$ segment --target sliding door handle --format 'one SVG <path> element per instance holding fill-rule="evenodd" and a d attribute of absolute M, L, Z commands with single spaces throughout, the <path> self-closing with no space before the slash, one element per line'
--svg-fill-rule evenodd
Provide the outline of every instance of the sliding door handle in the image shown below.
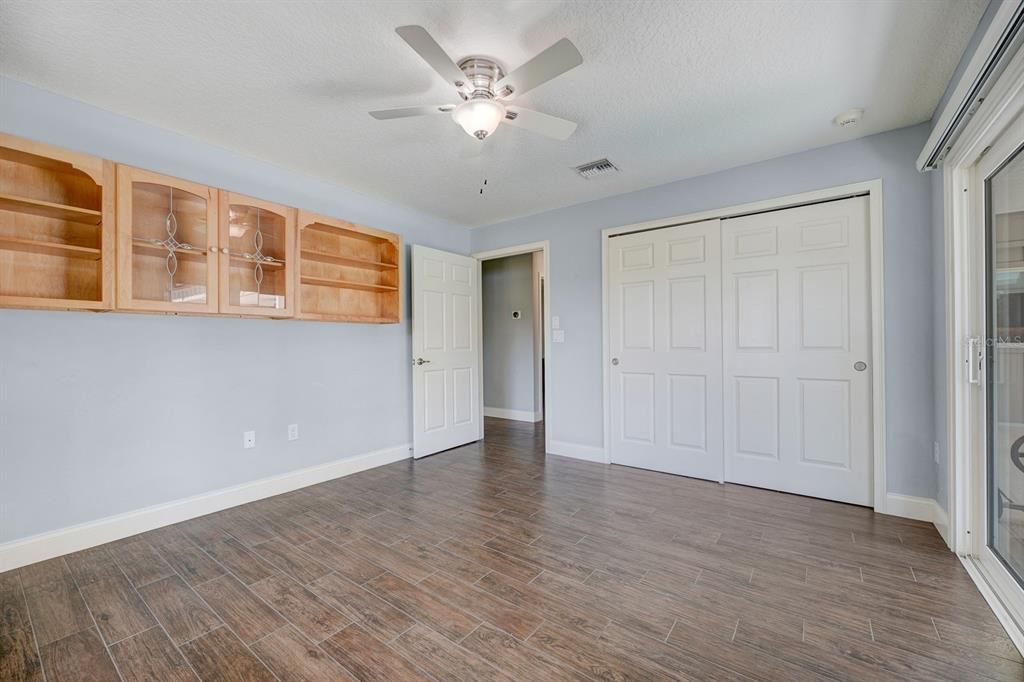
<path fill-rule="evenodd" d="M 980 337 L 972 337 L 967 340 L 967 379 L 970 384 L 977 385 L 981 383 L 981 366 L 983 357 L 982 350 L 982 345 Z"/>

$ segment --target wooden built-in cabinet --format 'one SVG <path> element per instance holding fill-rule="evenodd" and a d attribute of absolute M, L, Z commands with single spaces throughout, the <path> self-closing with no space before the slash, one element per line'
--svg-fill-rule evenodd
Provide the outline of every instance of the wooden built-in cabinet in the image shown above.
<path fill-rule="evenodd" d="M 117 165 L 117 214 L 119 266 L 117 276 L 118 290 L 117 305 L 118 309 L 159 312 L 217 313 L 218 309 L 217 286 L 218 246 L 217 215 L 217 189 L 123 165 Z"/>
<path fill-rule="evenodd" d="M 10 307 L 106 310 L 112 308 L 115 265 L 114 220 L 114 165 L 108 161 L 0 133 L 0 307 Z"/>
<path fill-rule="evenodd" d="M 401 321 L 401 239 L 399 235 L 172 177 L 0 134 L 0 307 L 54 308 L 286 318 L 343 322 L 394 323 Z"/>
<path fill-rule="evenodd" d="M 293 317 L 296 284 L 294 274 L 295 260 L 295 209 L 225 191 L 220 191 L 220 279 L 220 312 L 250 316 Z"/>
<path fill-rule="evenodd" d="M 299 252 L 299 315 L 300 319 L 373 323 L 396 323 L 401 319 L 400 270 L 401 238 L 395 234 L 300 210 L 298 214 Z"/>

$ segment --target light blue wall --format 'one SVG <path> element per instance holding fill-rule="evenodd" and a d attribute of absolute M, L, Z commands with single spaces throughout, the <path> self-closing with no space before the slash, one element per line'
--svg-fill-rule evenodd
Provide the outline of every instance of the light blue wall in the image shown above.
<path fill-rule="evenodd" d="M 0 310 L 0 542 L 7 541 L 407 442 L 411 437 L 408 305 L 403 323 L 384 326 L 146 315 Z M 250 158 L 7 79 L 0 79 L 0 131 L 83 151 L 111 159 L 402 233 L 407 244 L 417 243 L 468 254 L 469 238 L 466 229 Z M 243 430 L 257 431 L 257 448 L 244 451 L 240 442 Z M 300 424 L 300 440 L 286 441 L 287 424 Z"/>
<path fill-rule="evenodd" d="M 853 141 L 506 222 L 472 231 L 472 250 L 479 251 L 550 239 L 550 314 L 560 317 L 566 343 L 551 345 L 547 413 L 551 440 L 602 447 L 601 268 L 600 233 L 603 229 L 879 178 L 883 180 L 885 314 L 888 486 L 891 492 L 927 497 L 935 496 L 935 466 L 932 459 L 933 422 L 932 299 L 932 199 L 930 179 L 916 170 L 914 163 L 928 133 L 927 123 Z"/>
<path fill-rule="evenodd" d="M 482 267 L 483 371 L 485 407 L 528 412 L 536 412 L 534 388 L 533 289 L 533 253 L 514 256 L 484 261 Z M 519 319 L 513 319 L 512 314 L 516 309 L 522 313 Z"/>

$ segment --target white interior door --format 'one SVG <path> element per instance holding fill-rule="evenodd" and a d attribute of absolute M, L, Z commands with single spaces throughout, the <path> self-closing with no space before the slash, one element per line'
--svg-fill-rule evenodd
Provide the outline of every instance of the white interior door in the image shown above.
<path fill-rule="evenodd" d="M 871 372 L 871 340 L 867 196 L 722 220 L 724 353 L 725 477 L 727 481 L 864 505 L 872 505 Z"/>
<path fill-rule="evenodd" d="M 719 220 L 617 236 L 610 240 L 609 254 L 610 416 L 610 459 L 614 463 L 718 481 L 722 480 L 722 385 Z"/>
<path fill-rule="evenodd" d="M 412 283 L 412 315 L 414 457 L 421 457 L 477 440 L 482 436 L 482 425 L 477 390 L 480 368 L 480 262 L 473 258 L 415 245 L 412 249 L 413 276 Z"/>

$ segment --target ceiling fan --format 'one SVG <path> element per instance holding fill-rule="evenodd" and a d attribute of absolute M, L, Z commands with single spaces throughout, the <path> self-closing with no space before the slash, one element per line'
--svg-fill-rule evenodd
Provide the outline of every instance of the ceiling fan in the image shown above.
<path fill-rule="evenodd" d="M 374 118 L 381 120 L 447 113 L 470 135 L 481 141 L 494 132 L 502 122 L 564 141 L 575 131 L 577 123 L 510 104 L 512 99 L 578 66 L 584 60 L 575 46 L 565 37 L 507 75 L 494 60 L 482 57 L 467 57 L 456 64 L 423 27 L 412 25 L 396 28 L 398 35 L 450 84 L 454 86 L 463 101 L 457 104 L 407 107 L 369 112 Z"/>

